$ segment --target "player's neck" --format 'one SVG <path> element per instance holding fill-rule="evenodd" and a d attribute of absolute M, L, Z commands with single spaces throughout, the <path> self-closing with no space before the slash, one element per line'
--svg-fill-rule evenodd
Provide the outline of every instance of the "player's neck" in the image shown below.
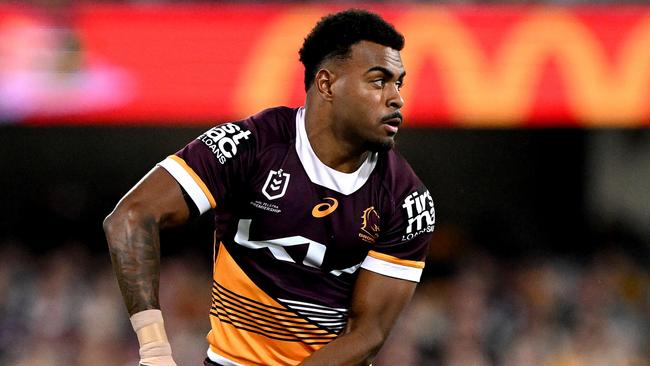
<path fill-rule="evenodd" d="M 357 144 L 352 144 L 339 136 L 336 135 L 335 129 L 332 128 L 331 122 L 314 112 L 314 108 L 306 108 L 305 119 L 305 127 L 308 140 L 314 152 L 320 161 L 331 168 L 344 173 L 351 173 L 357 170 L 361 166 L 368 156 L 369 152 L 360 148 Z"/>

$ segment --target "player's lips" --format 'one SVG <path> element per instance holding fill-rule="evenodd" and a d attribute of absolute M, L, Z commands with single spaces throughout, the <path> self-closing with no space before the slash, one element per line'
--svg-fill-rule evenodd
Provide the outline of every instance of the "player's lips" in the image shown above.
<path fill-rule="evenodd" d="M 395 116 L 397 117 L 390 118 L 382 121 L 385 130 L 392 134 L 396 134 L 401 123 L 402 123 L 402 119 L 401 116 Z"/>

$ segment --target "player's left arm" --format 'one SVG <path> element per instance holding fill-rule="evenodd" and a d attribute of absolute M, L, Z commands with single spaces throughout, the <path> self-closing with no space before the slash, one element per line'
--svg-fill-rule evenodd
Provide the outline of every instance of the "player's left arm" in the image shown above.
<path fill-rule="evenodd" d="M 417 282 L 394 278 L 363 269 L 360 269 L 353 294 L 347 326 L 346 333 L 314 353 L 300 364 L 304 366 L 337 365 L 369 365 L 387 338 L 399 315 L 410 300 L 416 287 Z"/>

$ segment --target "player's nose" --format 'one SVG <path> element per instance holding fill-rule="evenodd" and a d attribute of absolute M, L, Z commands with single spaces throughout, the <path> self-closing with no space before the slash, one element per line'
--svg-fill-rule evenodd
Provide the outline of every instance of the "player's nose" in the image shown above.
<path fill-rule="evenodd" d="M 393 84 L 389 89 L 389 94 L 387 98 L 387 106 L 392 109 L 400 109 L 404 106 L 404 101 L 401 95 L 399 88 L 397 84 Z"/>

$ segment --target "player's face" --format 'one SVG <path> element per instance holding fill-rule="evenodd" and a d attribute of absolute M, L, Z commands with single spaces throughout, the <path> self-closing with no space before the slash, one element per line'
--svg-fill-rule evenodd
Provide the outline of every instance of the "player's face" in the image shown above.
<path fill-rule="evenodd" d="M 403 119 L 400 110 L 404 103 L 399 92 L 406 74 L 398 51 L 389 47 L 366 41 L 361 41 L 351 47 L 351 57 L 343 61 L 337 79 L 332 85 L 336 118 L 347 141 L 362 146 L 365 150 L 375 151 L 388 150 L 394 146 L 394 138 Z"/>

